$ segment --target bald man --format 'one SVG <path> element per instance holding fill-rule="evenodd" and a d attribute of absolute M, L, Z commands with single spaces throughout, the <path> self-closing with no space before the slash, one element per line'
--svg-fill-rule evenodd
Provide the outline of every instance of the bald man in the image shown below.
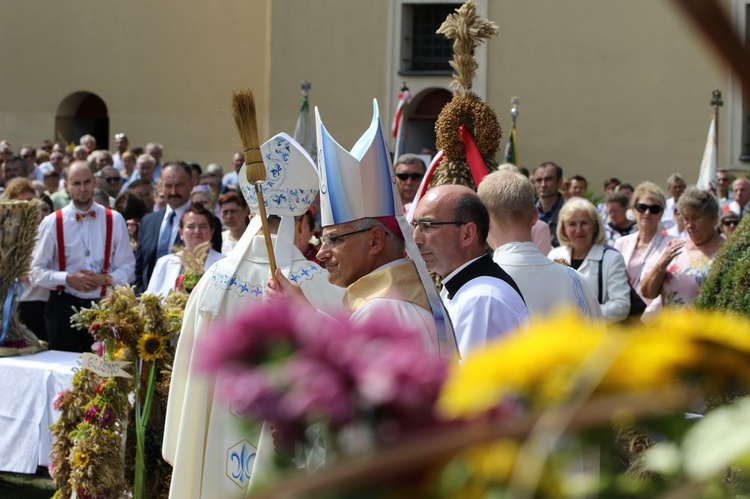
<path fill-rule="evenodd" d="M 429 190 L 419 202 L 412 223 L 414 239 L 429 270 L 438 274 L 442 279 L 443 288 L 441 296 L 452 321 L 462 358 L 471 350 L 483 347 L 486 342 L 512 332 L 527 321 L 529 313 L 519 288 L 510 276 L 495 263 L 486 251 L 486 242 L 489 229 L 489 213 L 475 192 L 466 187 L 458 185 L 444 185 Z"/>
<path fill-rule="evenodd" d="M 76 161 L 69 166 L 65 186 L 72 199 L 67 206 L 47 216 L 39 226 L 39 239 L 35 248 L 31 269 L 31 285 L 52 290 L 46 307 L 45 320 L 51 349 L 78 352 L 89 351 L 94 340 L 88 332 L 72 328 L 69 319 L 73 313 L 72 308 L 90 308 L 92 303 L 105 296 L 111 286 L 130 284 L 134 281 L 135 260 L 124 218 L 117 212 L 93 202 L 95 183 L 93 174 L 84 161 Z"/>

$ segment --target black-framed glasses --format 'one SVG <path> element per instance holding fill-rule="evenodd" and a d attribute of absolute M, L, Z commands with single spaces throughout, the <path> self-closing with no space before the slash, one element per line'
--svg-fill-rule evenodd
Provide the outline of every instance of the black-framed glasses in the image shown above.
<path fill-rule="evenodd" d="M 739 220 L 724 220 L 723 222 L 722 220 L 722 225 L 727 226 L 736 226 L 739 224 Z"/>
<path fill-rule="evenodd" d="M 324 235 L 320 237 L 321 245 L 327 245 L 333 247 L 344 237 L 352 235 L 369 231 L 375 227 L 370 227 L 368 228 L 362 229 L 341 234 L 333 235 Z"/>
<path fill-rule="evenodd" d="M 651 205 L 643 203 L 639 203 L 635 205 L 635 209 L 642 214 L 646 213 L 647 211 L 654 215 L 657 215 L 661 213 L 663 209 L 660 205 Z"/>
<path fill-rule="evenodd" d="M 413 181 L 421 181 L 424 176 L 424 174 L 420 173 L 395 173 L 396 177 L 403 181 L 407 181 L 405 180 L 410 179 Z"/>
<path fill-rule="evenodd" d="M 435 228 L 440 226 L 453 225 L 459 226 L 468 223 L 464 221 L 438 221 L 417 220 L 410 222 L 413 231 L 418 228 L 424 233 L 429 233 Z"/>
<path fill-rule="evenodd" d="M 122 180 L 122 177 L 118 177 L 105 177 L 105 181 L 110 184 L 123 181 Z"/>

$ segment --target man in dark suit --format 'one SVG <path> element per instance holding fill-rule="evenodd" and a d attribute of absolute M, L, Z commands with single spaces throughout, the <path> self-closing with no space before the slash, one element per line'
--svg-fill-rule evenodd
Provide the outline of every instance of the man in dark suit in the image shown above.
<path fill-rule="evenodd" d="M 193 187 L 192 174 L 192 169 L 187 163 L 180 161 L 167 162 L 163 169 L 161 180 L 163 190 L 167 199 L 167 208 L 149 214 L 143 218 L 139 232 L 138 247 L 136 253 L 135 284 L 137 293 L 143 292 L 147 287 L 157 259 L 169 253 L 174 245 L 181 243 L 178 233 L 179 224 L 183 214 L 191 205 L 190 194 Z M 217 251 L 221 251 L 222 238 L 221 231 L 216 230 L 212 239 L 212 247 Z M 221 222 L 214 216 L 216 226 L 221 228 Z"/>

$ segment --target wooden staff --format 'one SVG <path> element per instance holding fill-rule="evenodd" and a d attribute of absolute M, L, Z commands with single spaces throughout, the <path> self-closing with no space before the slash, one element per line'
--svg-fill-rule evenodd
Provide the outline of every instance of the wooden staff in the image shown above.
<path fill-rule="evenodd" d="M 262 228 L 267 249 L 272 279 L 275 274 L 276 264 L 261 186 L 260 184 L 266 180 L 266 171 L 260 149 L 257 127 L 256 112 L 253 94 L 251 89 L 241 89 L 233 92 L 232 97 L 232 105 L 233 115 L 243 146 L 244 160 L 246 167 L 246 175 L 248 182 L 254 184 L 258 203 L 259 216 L 262 222 Z"/>

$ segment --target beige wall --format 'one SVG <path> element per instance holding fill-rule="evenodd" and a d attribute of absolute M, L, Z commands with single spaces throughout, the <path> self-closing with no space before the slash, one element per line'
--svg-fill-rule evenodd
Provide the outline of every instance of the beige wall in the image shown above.
<path fill-rule="evenodd" d="M 237 145 L 229 104 L 230 92 L 245 85 L 257 90 L 261 140 L 280 131 L 292 133 L 300 102 L 300 80 L 312 81 L 311 104 L 319 106 L 328 129 L 344 147 L 350 148 L 369 123 L 372 97 L 379 99 L 384 125 L 389 127 L 398 88 L 405 79 L 415 91 L 433 86 L 447 87 L 450 78 L 403 77 L 397 74 L 400 0 L 263 0 L 93 2 L 80 0 L 6 2 L 0 20 L 0 64 L 4 75 L 0 91 L 0 138 L 10 139 L 14 146 L 52 137 L 55 113 L 60 102 L 71 93 L 83 90 L 98 94 L 109 106 L 110 132 L 127 131 L 134 146 L 157 140 L 165 145 L 165 158 L 181 157 L 205 163 L 217 161 L 226 166 Z M 598 192 L 604 177 L 615 175 L 634 184 L 648 178 L 662 184 L 671 172 L 680 171 L 692 182 L 696 179 L 708 125 L 712 89 L 723 89 L 727 104 L 722 111 L 720 162 L 728 163 L 727 138 L 740 125 L 729 121 L 728 76 L 668 0 L 480 0 L 479 4 L 500 27 L 501 35 L 489 42 L 486 51 L 488 61 L 475 84 L 497 111 L 504 130 L 509 130 L 509 100 L 513 95 L 521 98 L 518 139 L 521 165 L 529 167 L 549 158 L 563 164 L 566 174 L 583 173 Z M 729 9 L 733 0 L 722 0 Z"/>
<path fill-rule="evenodd" d="M 272 0 L 271 83 L 271 130 L 275 133 L 282 131 L 293 132 L 300 105 L 300 81 L 307 80 L 311 81 L 310 104 L 320 108 L 321 116 L 328 130 L 343 147 L 350 149 L 369 124 L 372 113 L 372 98 L 378 99 L 384 122 L 388 122 L 392 111 L 386 107 L 384 100 L 387 88 L 387 71 L 386 58 L 390 41 L 385 36 L 388 23 L 387 1 L 379 0 Z"/>
<path fill-rule="evenodd" d="M 509 101 L 513 95 L 522 99 L 518 121 L 518 146 L 521 164 L 530 168 L 544 160 L 555 160 L 564 167 L 566 176 L 577 173 L 585 175 L 598 193 L 604 177 L 615 176 L 634 184 L 649 178 L 663 186 L 669 173 L 680 171 L 690 183 L 696 181 L 709 123 L 711 93 L 715 88 L 723 89 L 726 98 L 728 73 L 715 60 L 670 2 L 650 0 L 581 0 L 561 2 L 557 0 L 505 1 L 491 2 L 490 17 L 500 24 L 501 35 L 490 43 L 490 69 L 489 102 L 497 110 L 504 128 L 509 129 Z M 721 161 L 726 161 L 726 137 L 722 136 Z"/>
<path fill-rule="evenodd" d="M 225 0 L 212 2 L 163 0 L 158 1 L 96 2 L 77 0 L 53 3 L 38 0 L 19 2 L 4 1 L 0 18 L 0 61 L 5 81 L 0 87 L 0 138 L 8 138 L 16 149 L 23 141 L 38 144 L 42 138 L 53 138 L 55 114 L 61 101 L 72 92 L 89 91 L 101 97 L 108 106 L 111 134 L 120 131 L 128 132 L 132 145 L 144 145 L 149 141 L 161 142 L 165 149 L 165 159 L 178 158 L 229 165 L 232 153 L 237 149 L 235 132 L 230 110 L 230 97 L 232 89 L 247 86 L 255 89 L 259 109 L 261 134 L 266 135 L 268 128 L 268 5 L 271 0 Z"/>

